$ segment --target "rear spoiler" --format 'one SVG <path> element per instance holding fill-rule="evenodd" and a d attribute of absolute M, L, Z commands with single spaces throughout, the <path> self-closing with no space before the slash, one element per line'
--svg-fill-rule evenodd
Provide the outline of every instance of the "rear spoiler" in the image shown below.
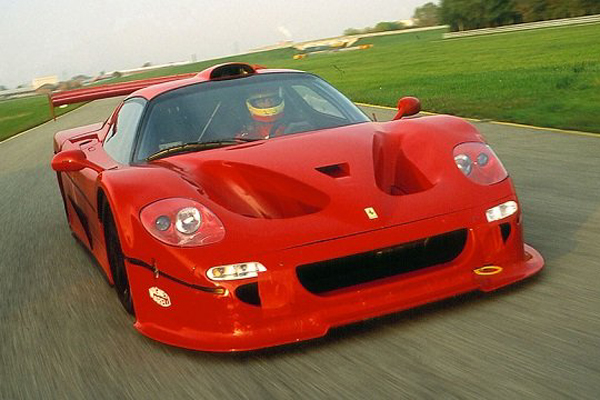
<path fill-rule="evenodd" d="M 54 108 L 62 105 L 95 100 L 100 99 L 128 95 L 140 89 L 157 84 L 194 77 L 198 74 L 195 72 L 193 73 L 181 74 L 120 83 L 103 85 L 76 89 L 56 92 L 48 94 L 51 114 L 52 118 L 56 119 Z"/>

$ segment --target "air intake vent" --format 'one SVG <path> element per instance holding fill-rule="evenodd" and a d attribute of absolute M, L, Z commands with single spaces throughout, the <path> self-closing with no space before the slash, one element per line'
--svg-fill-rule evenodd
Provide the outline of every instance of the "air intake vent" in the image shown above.
<path fill-rule="evenodd" d="M 258 282 L 246 284 L 238 287 L 235 292 L 237 297 L 242 301 L 248 304 L 256 306 L 260 306 L 261 304 L 259 293 Z"/>
<path fill-rule="evenodd" d="M 511 233 L 511 227 L 510 223 L 504 223 L 500 225 L 501 234 L 504 242 L 506 243 Z"/>
<path fill-rule="evenodd" d="M 325 166 L 314 168 L 318 171 L 333 178 L 339 178 L 349 176 L 349 165 L 346 163 L 342 163 L 340 164 L 336 164 Z"/>
<path fill-rule="evenodd" d="M 320 262 L 298 266 L 296 272 L 300 282 L 309 292 L 323 296 L 329 292 L 407 273 L 451 262 L 461 254 L 467 241 L 467 229 L 458 230 L 391 247 Z"/>
<path fill-rule="evenodd" d="M 210 79 L 213 80 L 231 79 L 253 74 L 255 70 L 253 67 L 247 64 L 239 63 L 229 63 L 217 67 L 212 71 L 210 75 Z"/>

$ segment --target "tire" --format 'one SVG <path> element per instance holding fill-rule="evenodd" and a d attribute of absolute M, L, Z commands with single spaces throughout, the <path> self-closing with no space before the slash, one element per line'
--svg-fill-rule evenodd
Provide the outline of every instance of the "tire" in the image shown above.
<path fill-rule="evenodd" d="M 107 255 L 114 283 L 114 288 L 123 307 L 130 315 L 135 315 L 132 296 L 124 261 L 124 256 L 121 247 L 115 222 L 107 203 L 104 208 L 105 209 L 103 220 L 106 245 Z"/>

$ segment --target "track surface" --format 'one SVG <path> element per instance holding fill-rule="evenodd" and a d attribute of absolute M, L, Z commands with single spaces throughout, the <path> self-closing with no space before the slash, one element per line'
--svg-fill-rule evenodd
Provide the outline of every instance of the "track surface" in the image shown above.
<path fill-rule="evenodd" d="M 477 123 L 514 177 L 524 210 L 527 240 L 545 256 L 547 265 L 540 275 L 524 283 L 488 295 L 472 294 L 333 331 L 324 339 L 258 352 L 222 355 L 188 351 L 157 343 L 138 334 L 97 266 L 71 236 L 67 228 L 55 178 L 49 167 L 52 150 L 51 137 L 58 130 L 104 120 L 118 100 L 96 101 L 57 120 L 0 145 L 0 295 L 0 399 L 128 399 L 189 399 L 406 398 L 511 399 L 600 398 L 600 155 L 600 139 Z"/>

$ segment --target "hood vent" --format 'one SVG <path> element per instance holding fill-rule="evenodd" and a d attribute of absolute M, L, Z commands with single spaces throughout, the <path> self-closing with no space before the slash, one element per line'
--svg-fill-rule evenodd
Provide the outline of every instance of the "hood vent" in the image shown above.
<path fill-rule="evenodd" d="M 336 164 L 319 167 L 315 168 L 317 171 L 329 176 L 333 178 L 339 178 L 349 176 L 349 167 L 348 163 L 339 163 L 341 164 Z"/>

